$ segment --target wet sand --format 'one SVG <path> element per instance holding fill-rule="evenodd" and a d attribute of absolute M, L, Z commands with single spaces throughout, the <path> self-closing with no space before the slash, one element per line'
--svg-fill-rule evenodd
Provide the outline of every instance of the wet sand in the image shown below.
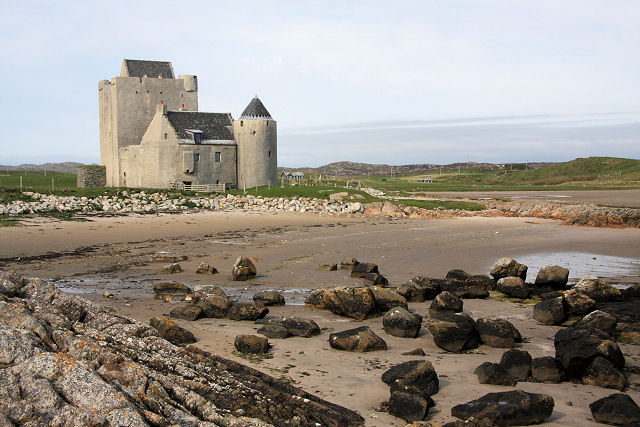
<path fill-rule="evenodd" d="M 152 287 L 155 280 L 175 280 L 191 285 L 216 284 L 237 300 L 248 300 L 259 290 L 280 289 L 289 304 L 271 309 L 270 314 L 299 316 L 314 319 L 324 331 L 319 337 L 305 338 L 271 339 L 273 358 L 251 365 L 274 376 L 286 378 L 305 390 L 361 413 L 369 425 L 406 425 L 403 421 L 379 410 L 381 403 L 389 398 L 389 388 L 379 378 L 389 366 L 422 357 L 400 355 L 417 347 L 423 348 L 440 377 L 440 392 L 433 397 L 437 406 L 430 411 L 430 420 L 449 421 L 451 407 L 488 393 L 511 388 L 479 384 L 472 370 L 483 361 L 498 362 L 504 350 L 483 346 L 468 354 L 450 354 L 436 347 L 425 327 L 417 339 L 395 338 L 383 332 L 381 317 L 362 322 L 304 308 L 303 301 L 313 288 L 361 284 L 346 271 L 318 271 L 314 267 L 353 256 L 364 262 L 374 262 L 394 286 L 416 275 L 443 277 L 449 269 L 460 268 L 475 274 L 486 274 L 494 261 L 501 257 L 547 259 L 542 254 L 586 253 L 595 256 L 612 256 L 630 259 L 628 269 L 607 275 L 622 283 L 640 282 L 640 267 L 637 263 L 640 252 L 640 230 L 565 226 L 556 221 L 525 218 L 386 219 L 371 217 L 322 217 L 311 214 L 271 215 L 240 213 L 201 213 L 184 215 L 137 216 L 117 218 L 100 218 L 86 223 L 44 222 L 20 228 L 0 229 L 0 242 L 12 242 L 1 246 L 0 257 L 31 257 L 56 252 L 56 257 L 4 262 L 5 267 L 14 268 L 28 276 L 56 279 L 61 288 L 114 308 L 119 312 L 145 322 L 155 316 L 165 315 L 180 302 L 166 302 L 153 298 Z M 532 306 L 496 300 L 464 300 L 464 310 L 474 318 L 503 316 L 513 323 L 526 339 L 521 348 L 530 352 L 533 357 L 554 355 L 553 336 L 559 327 L 539 326 L 532 318 Z M 587 404 L 616 391 L 578 384 L 541 384 L 524 382 L 517 385 L 517 389 L 550 394 L 555 400 L 555 410 L 547 425 L 581 426 L 594 424 Z M 233 340 L 238 333 L 253 333 L 259 326 L 252 322 L 223 319 L 202 319 L 195 322 L 178 321 L 197 336 L 200 348 L 249 364 L 233 353 Z M 328 346 L 328 333 L 368 325 L 388 343 L 389 350 L 362 354 L 336 351 Z M 162 264 L 148 262 L 151 255 L 162 250 L 190 256 L 188 261 L 180 262 L 185 272 L 165 276 L 154 273 Z M 232 282 L 230 269 L 235 258 L 241 255 L 255 258 L 259 276 L 249 282 Z M 629 365 L 640 366 L 640 346 L 620 344 Z M 202 260 L 221 270 L 217 275 L 195 275 L 195 269 Z M 631 374 L 629 394 L 640 403 L 640 377 Z M 428 303 L 411 303 L 409 307 L 424 316 Z M 94 245 L 93 249 L 60 256 L 61 252 Z M 114 295 L 111 299 L 101 296 L 106 289 Z"/>

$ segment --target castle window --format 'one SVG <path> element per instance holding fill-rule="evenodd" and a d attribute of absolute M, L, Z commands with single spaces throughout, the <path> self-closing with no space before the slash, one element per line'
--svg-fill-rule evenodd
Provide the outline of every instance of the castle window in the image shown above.
<path fill-rule="evenodd" d="M 161 90 L 160 92 L 161 96 L 163 93 Z"/>
<path fill-rule="evenodd" d="M 200 155 L 199 153 L 195 153 L 194 158 L 195 156 L 195 161 L 199 161 L 200 159 Z"/>
<path fill-rule="evenodd" d="M 268 157 L 271 157 L 271 151 L 268 151 Z"/>
<path fill-rule="evenodd" d="M 216 180 L 216 185 L 220 184 L 219 183 L 219 180 Z"/>
<path fill-rule="evenodd" d="M 243 122 L 241 119 L 240 124 L 241 128 L 243 126 Z"/>
<path fill-rule="evenodd" d="M 215 152 L 215 162 L 220 162 L 221 160 L 221 152 Z"/>
<path fill-rule="evenodd" d="M 164 139 L 167 139 L 168 138 L 168 134 L 166 133 L 164 133 Z"/>
<path fill-rule="evenodd" d="M 200 133 L 194 133 L 193 135 L 195 144 L 200 144 L 201 142 L 201 138 L 202 134 Z"/>

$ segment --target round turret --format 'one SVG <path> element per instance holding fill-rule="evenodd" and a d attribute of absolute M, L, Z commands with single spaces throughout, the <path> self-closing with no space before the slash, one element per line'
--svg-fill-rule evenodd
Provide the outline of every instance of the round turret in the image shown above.
<path fill-rule="evenodd" d="M 234 136 L 237 144 L 238 162 L 238 188 L 244 188 L 265 185 L 277 185 L 277 123 L 271 116 L 257 96 L 255 96 L 244 110 L 239 119 L 234 121 Z"/>

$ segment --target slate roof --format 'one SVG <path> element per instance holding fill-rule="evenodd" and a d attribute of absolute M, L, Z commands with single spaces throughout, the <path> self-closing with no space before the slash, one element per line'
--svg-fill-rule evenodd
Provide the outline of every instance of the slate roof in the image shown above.
<path fill-rule="evenodd" d="M 202 140 L 234 140 L 233 132 L 226 126 L 233 126 L 229 113 L 212 113 L 198 112 L 176 111 L 167 111 L 167 118 L 181 139 L 192 139 L 192 135 L 187 132 L 187 130 L 198 130 L 202 131 Z"/>
<path fill-rule="evenodd" d="M 239 119 L 272 119 L 271 115 L 256 95 L 254 97 L 242 113 Z"/>
<path fill-rule="evenodd" d="M 173 72 L 170 62 L 160 61 L 137 60 L 125 59 L 125 65 L 128 71 L 129 77 L 142 77 L 145 75 L 150 78 L 157 78 L 161 75 L 164 78 L 172 79 L 175 78 Z"/>

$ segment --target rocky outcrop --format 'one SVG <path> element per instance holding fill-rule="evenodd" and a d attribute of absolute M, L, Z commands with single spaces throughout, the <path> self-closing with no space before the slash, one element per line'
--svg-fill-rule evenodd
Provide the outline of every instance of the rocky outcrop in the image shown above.
<path fill-rule="evenodd" d="M 524 265 L 519 263 L 511 258 L 506 257 L 498 260 L 493 266 L 489 274 L 497 281 L 502 278 L 509 277 L 518 277 L 522 279 L 522 280 L 526 280 L 526 275 L 528 267 Z"/>
<path fill-rule="evenodd" d="M 420 330 L 422 321 L 422 317 L 416 313 L 409 312 L 406 308 L 396 307 L 388 311 L 383 318 L 383 323 L 384 331 L 390 335 L 398 337 L 409 338 L 416 338 Z"/>
<path fill-rule="evenodd" d="M 552 414 L 554 406 L 554 401 L 552 397 L 544 394 L 535 394 L 518 390 L 505 392 L 493 393 L 487 394 L 478 399 L 462 404 L 454 406 L 451 410 L 451 414 L 456 417 L 464 420 L 473 417 L 481 419 L 488 418 L 496 424 L 501 426 L 526 425 L 541 423 Z"/>
<path fill-rule="evenodd" d="M 633 400 L 630 396 L 622 393 L 615 393 L 591 403 L 589 407 L 594 418 L 599 423 L 623 426 L 632 426 L 640 423 L 640 408 Z"/>
<path fill-rule="evenodd" d="M 177 347 L 160 336 L 157 329 L 117 314 L 80 298 L 64 294 L 51 285 L 36 279 L 25 281 L 20 278 L 19 283 L 12 282 L 11 290 L 1 292 L 0 302 L 6 304 L 0 327 L 0 416 L 4 423 L 22 424 L 28 418 L 33 425 L 218 425 L 238 426 L 295 425 L 334 425 L 353 426 L 364 425 L 361 415 L 325 401 L 253 369 L 190 346 Z"/>
<path fill-rule="evenodd" d="M 374 333 L 368 326 L 361 327 L 330 334 L 329 339 L 329 343 L 332 348 L 343 351 L 362 352 L 366 352 L 380 350 L 386 350 L 387 346 L 385 341 Z"/>
<path fill-rule="evenodd" d="M 232 269 L 232 275 L 234 280 L 239 281 L 245 281 L 250 279 L 256 276 L 257 272 L 256 268 L 253 262 L 249 258 L 245 257 L 238 257 L 234 263 Z"/>
<path fill-rule="evenodd" d="M 427 327 L 433 337 L 435 344 L 439 347 L 445 350 L 457 353 L 477 347 L 479 342 L 479 336 L 475 327 L 475 323 L 471 317 L 464 313 L 432 312 L 427 319 Z"/>

